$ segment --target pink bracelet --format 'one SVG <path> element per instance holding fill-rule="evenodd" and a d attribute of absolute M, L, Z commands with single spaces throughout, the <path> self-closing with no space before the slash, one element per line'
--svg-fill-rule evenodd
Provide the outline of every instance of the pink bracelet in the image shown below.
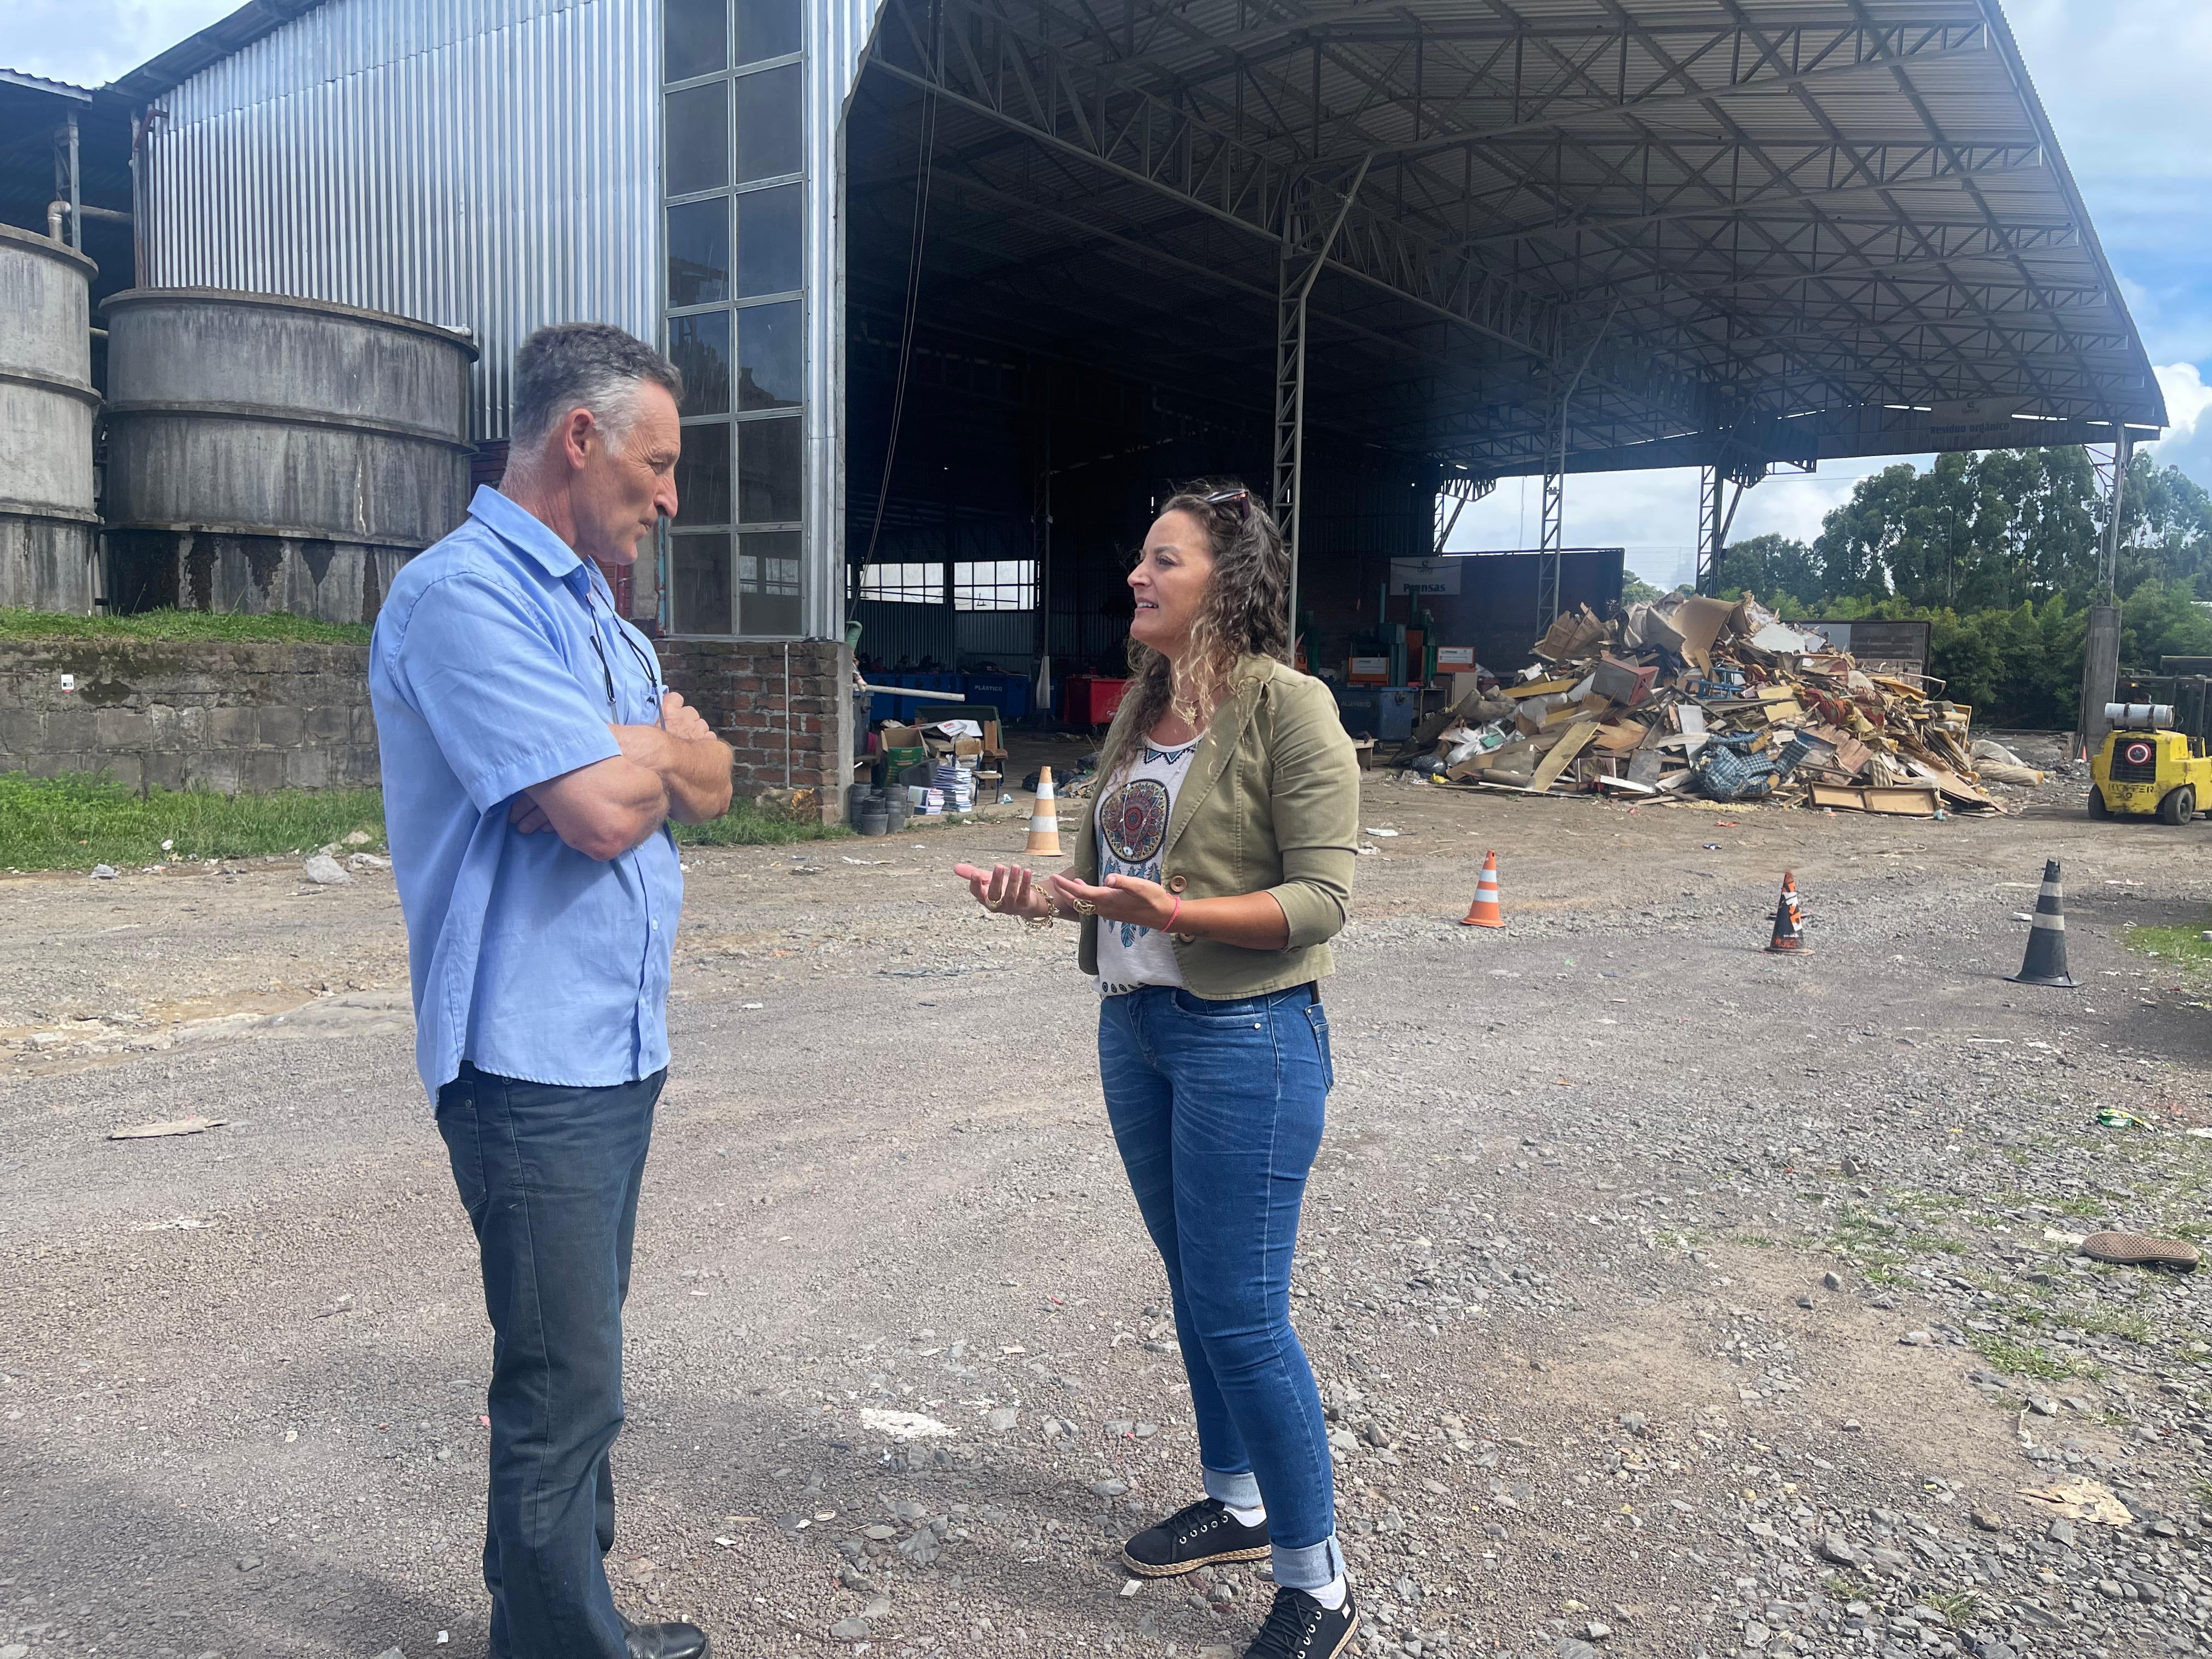
<path fill-rule="evenodd" d="M 1161 930 L 1173 933 L 1176 919 L 1179 915 L 1182 899 L 1181 896 L 1177 895 L 1168 921 Z"/>

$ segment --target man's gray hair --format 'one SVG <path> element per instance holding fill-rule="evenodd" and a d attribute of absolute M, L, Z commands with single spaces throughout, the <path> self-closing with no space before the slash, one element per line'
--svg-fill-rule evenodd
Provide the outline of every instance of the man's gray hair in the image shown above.
<path fill-rule="evenodd" d="M 635 417 L 637 389 L 647 382 L 662 386 L 681 407 L 684 394 L 681 372 L 661 355 L 618 326 L 580 321 L 541 327 L 525 342 L 515 357 L 510 441 L 514 452 L 535 450 L 569 410 L 580 407 L 590 410 L 613 447 L 622 444 Z"/>

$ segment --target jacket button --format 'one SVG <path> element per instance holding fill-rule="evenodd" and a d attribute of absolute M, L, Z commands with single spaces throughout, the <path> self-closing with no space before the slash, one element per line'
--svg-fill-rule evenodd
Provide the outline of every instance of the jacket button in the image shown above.
<path fill-rule="evenodd" d="M 1168 878 L 1164 884 L 1168 891 L 1177 894 L 1182 893 L 1188 886 L 1188 877 L 1182 874 L 1176 874 Z"/>

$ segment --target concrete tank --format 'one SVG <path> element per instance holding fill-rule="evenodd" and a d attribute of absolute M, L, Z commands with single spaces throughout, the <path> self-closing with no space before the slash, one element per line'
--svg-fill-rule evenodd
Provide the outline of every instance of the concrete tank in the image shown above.
<path fill-rule="evenodd" d="M 134 289 L 108 298 L 108 460 L 106 483 L 110 606 L 125 611 L 161 606 L 248 612 L 285 611 L 342 623 L 371 621 L 404 560 L 453 529 L 466 514 L 470 447 L 465 440 L 472 345 L 462 334 L 418 320 L 318 301 L 204 289 Z"/>
<path fill-rule="evenodd" d="M 91 261 L 44 236 L 0 224 L 0 605 L 88 614 L 95 607 L 99 526 L 94 495 L 94 425 L 99 398 L 91 384 L 89 283 L 96 268 Z"/>

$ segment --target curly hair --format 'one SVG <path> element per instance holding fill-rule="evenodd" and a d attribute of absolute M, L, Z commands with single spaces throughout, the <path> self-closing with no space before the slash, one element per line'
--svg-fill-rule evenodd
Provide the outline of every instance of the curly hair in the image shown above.
<path fill-rule="evenodd" d="M 1159 513 L 1182 512 L 1195 520 L 1206 534 L 1214 565 L 1191 629 L 1190 641 L 1179 663 L 1132 638 L 1127 647 L 1131 681 L 1103 745 L 1097 777 L 1110 781 L 1129 751 L 1171 708 L 1201 731 L 1225 695 L 1237 663 L 1243 655 L 1263 655 L 1289 663 L 1291 643 L 1286 609 L 1290 568 L 1289 550 L 1279 526 L 1261 501 L 1234 479 L 1199 479 L 1180 486 L 1162 506 Z"/>

